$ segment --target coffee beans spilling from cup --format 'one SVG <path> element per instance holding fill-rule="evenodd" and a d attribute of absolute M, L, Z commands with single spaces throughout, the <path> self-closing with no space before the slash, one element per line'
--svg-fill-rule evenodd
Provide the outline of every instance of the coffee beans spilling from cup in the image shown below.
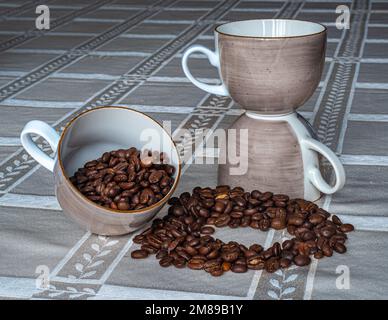
<path fill-rule="evenodd" d="M 240 187 L 219 186 L 214 189 L 196 187 L 191 194 L 186 192 L 169 200 L 168 214 L 162 218 L 155 219 L 150 227 L 134 238 L 134 242 L 141 245 L 140 249 L 132 251 L 131 256 L 136 259 L 145 258 L 155 253 L 161 267 L 167 267 L 172 265 L 178 268 L 186 267 L 196 270 L 204 270 L 214 276 L 219 276 L 228 271 L 239 273 L 245 272 L 249 269 L 258 270 L 264 269 L 271 273 L 281 268 L 287 268 L 294 264 L 298 266 L 307 266 L 311 261 L 311 255 L 318 259 L 332 256 L 333 252 L 342 253 L 346 252 L 347 233 L 354 230 L 353 224 L 343 224 L 338 217 L 329 213 L 311 202 L 300 199 L 291 199 L 286 195 L 258 191 L 246 192 Z M 228 226 L 232 228 L 247 227 L 266 231 L 272 228 L 278 230 L 285 229 L 294 237 L 281 243 L 276 242 L 269 248 L 265 249 L 259 244 L 253 244 L 247 247 L 234 241 L 226 243 L 211 236 L 215 231 L 214 226 L 219 228 Z"/>
<path fill-rule="evenodd" d="M 175 166 L 168 164 L 168 156 L 164 153 L 154 152 L 147 150 L 141 153 L 138 149 L 133 147 L 128 149 L 121 149 L 109 152 L 105 152 L 100 158 L 88 162 L 73 175 L 70 179 L 80 192 L 95 203 L 108 208 L 119 210 L 139 210 L 150 206 L 156 203 L 168 194 L 174 183 Z"/>

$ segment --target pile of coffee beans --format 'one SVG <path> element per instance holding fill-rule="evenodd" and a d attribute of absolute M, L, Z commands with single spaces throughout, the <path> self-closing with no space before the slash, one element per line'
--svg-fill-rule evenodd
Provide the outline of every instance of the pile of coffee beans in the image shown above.
<path fill-rule="evenodd" d="M 170 207 L 166 216 L 154 220 L 151 227 L 134 237 L 134 243 L 141 244 L 141 248 L 131 253 L 132 258 L 138 259 L 145 258 L 155 253 L 161 267 L 167 267 L 172 265 L 178 268 L 186 267 L 196 270 L 204 270 L 214 276 L 219 276 L 228 271 L 239 273 L 245 272 L 249 269 L 258 270 L 264 269 L 271 273 L 281 268 L 287 268 L 293 264 L 300 266 L 307 266 L 311 261 L 311 255 L 318 259 L 332 256 L 333 252 L 342 253 L 346 252 L 347 233 L 355 229 L 351 224 L 343 224 L 338 217 L 329 213 L 311 202 L 301 199 L 291 199 L 286 195 L 258 191 L 246 192 L 240 187 L 219 186 L 214 189 L 197 187 L 193 189 L 192 194 L 186 192 L 169 200 Z M 219 228 L 227 226 L 231 228 L 244 227 L 249 227 L 263 231 L 267 231 L 271 228 L 278 230 L 285 229 L 294 237 L 281 243 L 275 242 L 271 247 L 266 249 L 258 243 L 247 247 L 234 241 L 226 243 L 211 236 L 215 231 L 214 226 Z"/>
<path fill-rule="evenodd" d="M 174 183 L 175 166 L 168 164 L 169 160 L 166 154 L 148 150 L 141 152 L 137 149 L 133 147 L 128 149 L 121 149 L 109 152 L 105 152 L 100 158 L 88 162 L 73 175 L 70 180 L 79 191 L 89 199 L 98 204 L 105 207 L 118 210 L 139 210 L 150 206 L 158 202 L 168 194 Z"/>

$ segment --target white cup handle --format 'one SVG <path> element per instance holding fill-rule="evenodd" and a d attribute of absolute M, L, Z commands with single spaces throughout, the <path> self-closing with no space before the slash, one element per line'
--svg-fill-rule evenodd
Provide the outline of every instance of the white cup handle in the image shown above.
<path fill-rule="evenodd" d="M 190 47 L 184 52 L 182 60 L 182 67 L 185 74 L 188 79 L 195 85 L 199 88 L 207 92 L 212 94 L 225 96 L 229 96 L 228 92 L 224 84 L 218 85 L 211 85 L 198 81 L 191 73 L 188 66 L 188 59 L 191 54 L 195 52 L 200 52 L 206 55 L 210 63 L 215 67 L 219 68 L 220 63 L 219 62 L 219 58 L 217 54 L 203 46 L 199 45 L 195 45 Z"/>
<path fill-rule="evenodd" d="M 330 163 L 334 170 L 336 177 L 336 182 L 334 186 L 330 186 L 323 178 L 319 168 L 314 166 L 308 169 L 308 173 L 311 183 L 320 191 L 325 194 L 332 194 L 338 191 L 344 186 L 345 182 L 345 171 L 342 164 L 339 159 L 334 152 L 322 143 L 316 140 L 310 138 L 306 138 L 301 142 L 309 149 L 317 152 L 324 156 Z"/>
<path fill-rule="evenodd" d="M 31 138 L 30 134 L 35 134 L 39 135 L 45 139 L 50 145 L 53 151 L 56 152 L 58 146 L 59 140 L 59 136 L 55 130 L 50 126 L 46 123 L 38 120 L 34 120 L 27 123 L 23 129 L 20 136 L 21 142 L 26 151 L 40 164 L 52 172 L 54 167 L 55 160 L 42 151 L 35 143 Z"/>

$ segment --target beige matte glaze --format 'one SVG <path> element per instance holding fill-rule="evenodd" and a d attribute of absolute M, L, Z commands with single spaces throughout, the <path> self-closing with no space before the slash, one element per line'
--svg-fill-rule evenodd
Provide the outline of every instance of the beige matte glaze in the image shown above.
<path fill-rule="evenodd" d="M 248 141 L 241 141 L 237 135 L 237 146 L 236 150 L 240 150 L 240 143 L 248 144 L 248 171 L 243 175 L 230 175 L 230 164 L 220 164 L 218 174 L 218 183 L 234 186 L 241 186 L 248 190 L 270 191 L 276 193 L 283 193 L 293 197 L 304 198 L 304 181 L 303 162 L 300 147 L 292 129 L 287 122 L 281 121 L 272 122 L 266 121 L 261 122 L 243 115 L 232 125 L 231 129 L 237 129 L 237 133 L 242 129 L 248 129 L 249 137 Z"/>
<path fill-rule="evenodd" d="M 318 34 L 296 37 L 260 38 L 228 35 L 217 32 L 218 38 L 218 46 L 220 57 L 220 69 L 221 77 L 233 100 L 243 108 L 262 114 L 283 114 L 291 112 L 303 105 L 314 92 L 319 83 L 324 66 L 326 42 L 326 29 Z"/>

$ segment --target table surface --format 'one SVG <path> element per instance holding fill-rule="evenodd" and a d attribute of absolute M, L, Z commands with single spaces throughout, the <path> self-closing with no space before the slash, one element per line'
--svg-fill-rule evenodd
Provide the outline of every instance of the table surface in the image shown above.
<path fill-rule="evenodd" d="M 51 29 L 44 32 L 35 32 L 35 4 L 24 0 L 0 1 L 0 171 L 0 298 L 97 299 L 174 298 L 185 299 L 343 299 L 388 298 L 387 264 L 388 222 L 388 2 L 367 0 L 313 1 L 164 0 L 103 0 L 45 1 L 51 10 Z M 345 188 L 333 196 L 324 197 L 322 206 L 356 226 L 357 231 L 350 235 L 347 253 L 318 261 L 314 259 L 310 267 L 297 267 L 271 274 L 259 271 L 250 271 L 244 274 L 228 273 L 220 278 L 213 278 L 204 272 L 195 272 L 189 269 L 159 268 L 157 259 L 132 260 L 129 252 L 138 246 L 132 243 L 133 234 L 120 237 L 103 237 L 90 234 L 64 216 L 56 201 L 51 174 L 29 157 L 20 145 L 19 134 L 24 124 L 33 118 L 46 121 L 59 131 L 75 115 L 86 109 L 102 105 L 124 105 L 145 112 L 159 121 L 171 121 L 172 129 L 227 128 L 242 112 L 230 99 L 207 94 L 195 87 L 185 79 L 180 64 L 182 52 L 191 44 L 197 43 L 214 48 L 213 25 L 225 21 L 270 17 L 303 19 L 321 22 L 328 26 L 328 44 L 324 75 L 314 95 L 300 111 L 313 125 L 321 140 L 340 155 L 346 169 L 347 181 Z M 185 164 L 177 193 L 190 190 L 197 185 L 216 185 L 217 168 L 215 164 Z M 256 242 L 268 245 L 288 237 L 283 231 L 258 232 L 252 229 L 217 229 L 217 237 L 226 240 L 236 239 L 246 244 Z M 196 56 L 191 63 L 195 75 L 211 81 L 217 81 L 217 72 L 202 56 Z M 337 30 L 335 8 L 340 2 L 352 8 L 350 29 Z M 36 287 L 36 279 L 41 274 L 50 274 L 50 281 L 45 288 Z"/>

